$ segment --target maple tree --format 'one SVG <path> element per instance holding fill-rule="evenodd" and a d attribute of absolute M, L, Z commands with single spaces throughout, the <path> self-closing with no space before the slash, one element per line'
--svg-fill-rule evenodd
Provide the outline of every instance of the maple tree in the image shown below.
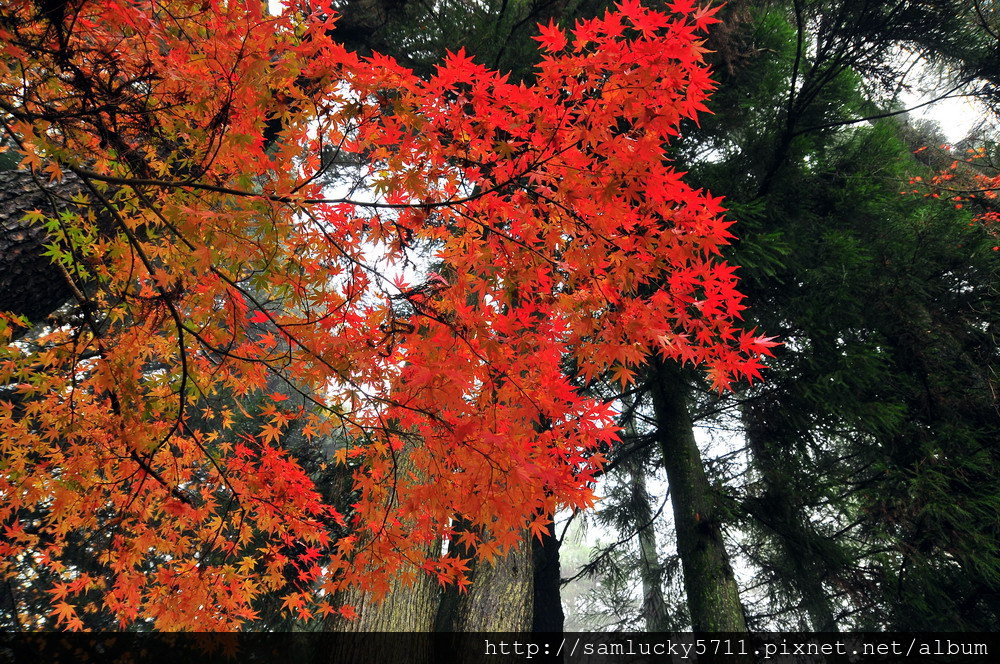
<path fill-rule="evenodd" d="M 1000 179 L 991 152 L 982 146 L 966 149 L 963 156 L 949 145 L 942 144 L 936 147 L 940 157 L 951 159 L 951 163 L 926 179 L 922 176 L 913 176 L 908 183 L 915 187 L 900 194 L 919 194 L 923 192 L 923 197 L 946 198 L 957 209 L 961 209 L 972 203 L 973 217 L 970 226 L 978 226 L 991 237 L 1000 242 L 1000 213 L 996 208 L 997 191 L 1000 187 Z M 928 150 L 930 146 L 922 146 L 914 152 L 918 155 Z M 992 250 L 1000 252 L 1000 246 L 995 245 Z"/>
<path fill-rule="evenodd" d="M 681 0 L 666 15 L 629 1 L 567 33 L 554 24 L 541 27 L 542 60 L 533 85 L 516 84 L 458 52 L 449 55 L 430 78 L 421 79 L 386 56 L 358 57 L 330 38 L 337 14 L 328 3 L 288 3 L 272 16 L 258 3 L 178 0 L 156 3 L 91 0 L 40 13 L 31 0 L 13 0 L 0 9 L 0 116 L 7 146 L 38 182 L 71 178 L 81 186 L 58 215 L 31 209 L 25 219 L 46 229 L 49 255 L 75 294 L 74 312 L 64 324 L 39 329 L 30 342 L 13 340 L 27 321 L 0 313 L 0 383 L 11 387 L 0 402 L 0 569 L 6 577 L 46 574 L 57 626 L 82 628 L 81 612 L 103 607 L 125 625 L 139 622 L 157 629 L 232 629 L 255 616 L 253 601 L 264 592 L 282 592 L 285 608 L 301 617 L 354 612 L 333 599 L 345 587 L 380 594 L 394 574 L 421 570 L 446 582 L 464 583 L 465 560 L 432 552 L 461 517 L 463 546 L 487 561 L 512 549 L 525 529 L 537 535 L 561 505 L 588 506 L 602 447 L 616 439 L 612 405 L 586 397 L 571 382 L 570 368 L 585 380 L 608 374 L 626 385 L 650 356 L 702 365 L 716 388 L 756 376 L 773 341 L 737 326 L 741 304 L 733 268 L 718 257 L 730 237 L 719 199 L 687 186 L 663 157 L 682 120 L 697 117 L 712 87 L 699 38 L 714 13 Z M 281 442 L 293 421 L 307 438 L 338 441 L 332 460 L 353 473 L 353 494 L 346 512 L 326 503 Z M 212 400 L 231 395 L 257 428 L 231 437 L 232 410 L 211 411 Z M 83 540 L 100 572 L 75 569 L 66 551 Z M 350 172 L 332 194 L 327 175 L 339 168 Z"/>

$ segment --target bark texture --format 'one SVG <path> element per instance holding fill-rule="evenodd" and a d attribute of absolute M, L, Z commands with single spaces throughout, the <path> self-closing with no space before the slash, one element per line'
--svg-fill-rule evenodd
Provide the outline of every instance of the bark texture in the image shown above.
<path fill-rule="evenodd" d="M 434 645 L 429 639 L 414 637 L 415 633 L 432 632 L 440 596 L 440 589 L 428 574 L 418 571 L 417 581 L 412 585 L 405 585 L 397 580 L 392 582 L 387 595 L 379 602 L 369 594 L 356 590 L 338 595 L 337 604 L 351 604 L 358 616 L 350 621 L 341 617 L 326 621 L 323 631 L 349 633 L 394 632 L 385 636 L 373 634 L 366 638 L 332 639 L 328 653 L 313 653 L 319 657 L 313 661 L 362 663 L 385 661 L 401 661 L 399 637 L 407 638 L 405 633 L 411 633 L 404 661 L 414 664 L 433 664 L 438 661 L 434 651 Z"/>
<path fill-rule="evenodd" d="M 695 439 L 686 399 L 688 387 L 678 369 L 656 361 L 652 367 L 651 383 L 659 443 L 670 489 L 678 544 L 692 624 L 694 632 L 746 632 L 744 614 L 733 572 L 724 545 L 715 497 L 708 481 Z"/>
<path fill-rule="evenodd" d="M 337 600 L 343 603 L 353 605 L 358 616 L 355 620 L 336 619 L 329 626 L 330 631 L 351 632 L 428 632 L 434 630 L 434 623 L 438 605 L 439 589 L 434 580 L 424 572 L 418 572 L 417 582 L 408 586 L 397 581 L 393 582 L 387 595 L 382 601 L 377 601 L 369 594 L 359 592 L 347 594 Z"/>
<path fill-rule="evenodd" d="M 472 586 L 464 593 L 451 586 L 444 591 L 438 615 L 437 632 L 523 632 L 531 629 L 533 612 L 533 564 L 530 544 L 523 541 L 519 548 L 505 557 L 488 562 L 472 560 L 469 576 Z"/>
<path fill-rule="evenodd" d="M 347 620 L 339 617 L 329 621 L 326 626 L 330 631 L 349 632 L 427 632 L 434 631 L 440 596 L 439 586 L 432 577 L 416 566 L 411 569 L 400 569 L 392 581 L 385 597 L 380 600 L 376 599 L 370 594 L 359 589 L 353 589 L 337 596 L 337 604 L 353 605 L 357 619 Z M 406 447 L 396 455 L 397 467 L 397 476 L 402 477 L 415 470 L 410 454 L 410 448 Z M 398 575 L 414 571 L 416 580 L 412 585 L 402 582 Z M 437 543 L 429 546 L 427 551 L 430 556 L 440 555 L 441 545 Z"/>
<path fill-rule="evenodd" d="M 26 317 L 32 323 L 40 322 L 71 298 L 72 294 L 64 275 L 44 254 L 44 246 L 48 241 L 46 230 L 41 224 L 25 222 L 24 216 L 28 211 L 39 210 L 49 216 L 54 216 L 65 207 L 66 200 L 80 189 L 75 181 L 69 177 L 61 183 L 46 183 L 28 173 L 20 171 L 0 171 L 0 311 Z"/>

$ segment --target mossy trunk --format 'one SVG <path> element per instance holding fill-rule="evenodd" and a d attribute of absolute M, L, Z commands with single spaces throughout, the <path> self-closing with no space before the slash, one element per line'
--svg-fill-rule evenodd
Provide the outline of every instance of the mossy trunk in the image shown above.
<path fill-rule="evenodd" d="M 522 542 L 520 546 L 506 556 L 489 562 L 472 559 L 468 576 L 472 584 L 464 593 L 453 587 L 445 588 L 437 615 L 437 631 L 448 632 L 523 632 L 531 629 L 532 619 L 533 567 L 529 542 Z"/>
<path fill-rule="evenodd" d="M 650 378 L 658 436 L 664 466 L 669 484 L 676 528 L 678 552 L 681 559 L 689 610 L 694 632 L 746 632 L 746 624 L 736 582 L 724 545 L 715 497 L 706 475 L 700 453 L 696 443 L 687 403 L 688 386 L 679 369 L 656 361 L 651 368 Z"/>

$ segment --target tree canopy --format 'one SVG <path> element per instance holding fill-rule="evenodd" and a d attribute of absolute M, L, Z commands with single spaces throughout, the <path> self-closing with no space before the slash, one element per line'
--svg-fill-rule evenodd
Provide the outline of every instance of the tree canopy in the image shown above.
<path fill-rule="evenodd" d="M 437 553 L 427 543 L 453 536 L 486 561 L 513 548 L 524 529 L 539 534 L 557 506 L 587 506 L 603 448 L 617 437 L 610 404 L 585 395 L 569 378 L 611 374 L 624 385 L 651 356 L 702 365 L 716 389 L 756 375 L 773 341 L 737 326 L 742 297 L 720 250 L 731 238 L 718 198 L 688 186 L 664 158 L 682 120 L 695 119 L 712 89 L 700 39 L 714 12 L 677 1 L 666 14 L 628 2 L 567 32 L 553 23 L 540 28 L 541 62 L 531 83 L 514 82 L 457 51 L 422 79 L 383 54 L 359 56 L 335 42 L 336 11 L 323 3 L 289 3 L 271 15 L 258 3 L 100 0 L 47 6 L 16 0 L 0 9 L 0 110 L 5 148 L 44 198 L 23 218 L 26 229 L 44 229 L 44 254 L 61 276 L 72 301 L 45 324 L 3 313 L 0 364 L 0 520 L 3 575 L 45 588 L 57 626 L 80 629 L 84 612 L 107 610 L 124 626 L 139 622 L 158 629 L 232 627 L 255 617 L 254 598 L 280 591 L 286 608 L 301 617 L 353 610 L 333 598 L 349 586 L 381 593 L 400 569 L 462 584 L 465 559 Z M 291 427 L 331 448 L 329 462 L 350 471 L 349 492 L 339 507 L 324 499 L 281 440 Z M 456 519 L 479 527 L 455 533 Z"/>
<path fill-rule="evenodd" d="M 953 149 L 932 125 L 908 119 L 903 102 L 920 69 L 944 78 L 934 95 L 973 94 L 995 113 L 996 11 L 987 3 L 958 0 L 735 0 L 719 6 L 680 0 L 654 11 L 628 0 L 609 8 L 593 0 L 247 2 L 94 0 L 10 0 L 0 10 L 0 624 L 26 629 L 562 630 L 559 557 L 565 514 L 584 520 L 599 493 L 597 520 L 613 535 L 576 574 L 562 555 L 567 576 L 593 575 L 585 598 L 562 592 L 571 622 L 617 629 L 740 631 L 748 629 L 991 630 L 1000 620 L 1000 543 L 998 539 L 998 272 L 995 143 L 983 129 Z"/>

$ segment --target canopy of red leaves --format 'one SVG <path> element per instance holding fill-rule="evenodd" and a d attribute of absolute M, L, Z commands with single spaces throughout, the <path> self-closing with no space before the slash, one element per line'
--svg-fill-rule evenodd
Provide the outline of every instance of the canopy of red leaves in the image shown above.
<path fill-rule="evenodd" d="M 51 258 L 73 283 L 81 312 L 75 322 L 0 349 L 0 384 L 16 385 L 16 398 L 0 401 L 0 575 L 45 568 L 57 623 L 75 629 L 89 602 L 99 602 L 125 625 L 139 621 L 158 629 L 227 629 L 254 617 L 253 601 L 264 592 L 285 591 L 290 567 L 304 590 L 285 595 L 286 608 L 302 616 L 330 612 L 333 593 L 352 584 L 378 593 L 392 574 L 420 568 L 447 581 L 460 577 L 464 562 L 431 553 L 459 517 L 485 534 L 477 550 L 486 558 L 501 554 L 560 506 L 587 507 L 603 447 L 615 439 L 612 405 L 586 397 L 580 386 L 606 375 L 627 384 L 651 355 L 702 365 L 717 388 L 756 375 L 772 341 L 737 328 L 741 304 L 733 269 L 718 257 L 730 237 L 719 200 L 686 185 L 664 158 L 682 120 L 696 118 L 712 88 L 699 39 L 713 13 L 680 1 L 664 14 L 630 1 L 570 32 L 544 25 L 538 40 L 544 56 L 533 85 L 515 84 L 459 52 L 450 55 L 426 81 L 384 56 L 357 57 L 329 38 L 336 13 L 323 3 L 291 4 L 269 16 L 260 2 L 89 0 L 55 23 L 28 0 L 8 0 L 0 11 L 0 114 L 8 141 L 39 178 L 74 178 L 81 192 L 61 214 L 32 210 L 27 218 L 49 230 Z M 349 510 L 331 508 L 281 443 L 291 427 L 334 448 L 331 459 L 354 474 Z M 69 543 L 88 548 L 100 573 L 74 567 Z M 6 315 L 0 334 L 8 335 L 19 322 Z M 338 186 L 323 184 L 331 168 L 341 173 Z"/>

